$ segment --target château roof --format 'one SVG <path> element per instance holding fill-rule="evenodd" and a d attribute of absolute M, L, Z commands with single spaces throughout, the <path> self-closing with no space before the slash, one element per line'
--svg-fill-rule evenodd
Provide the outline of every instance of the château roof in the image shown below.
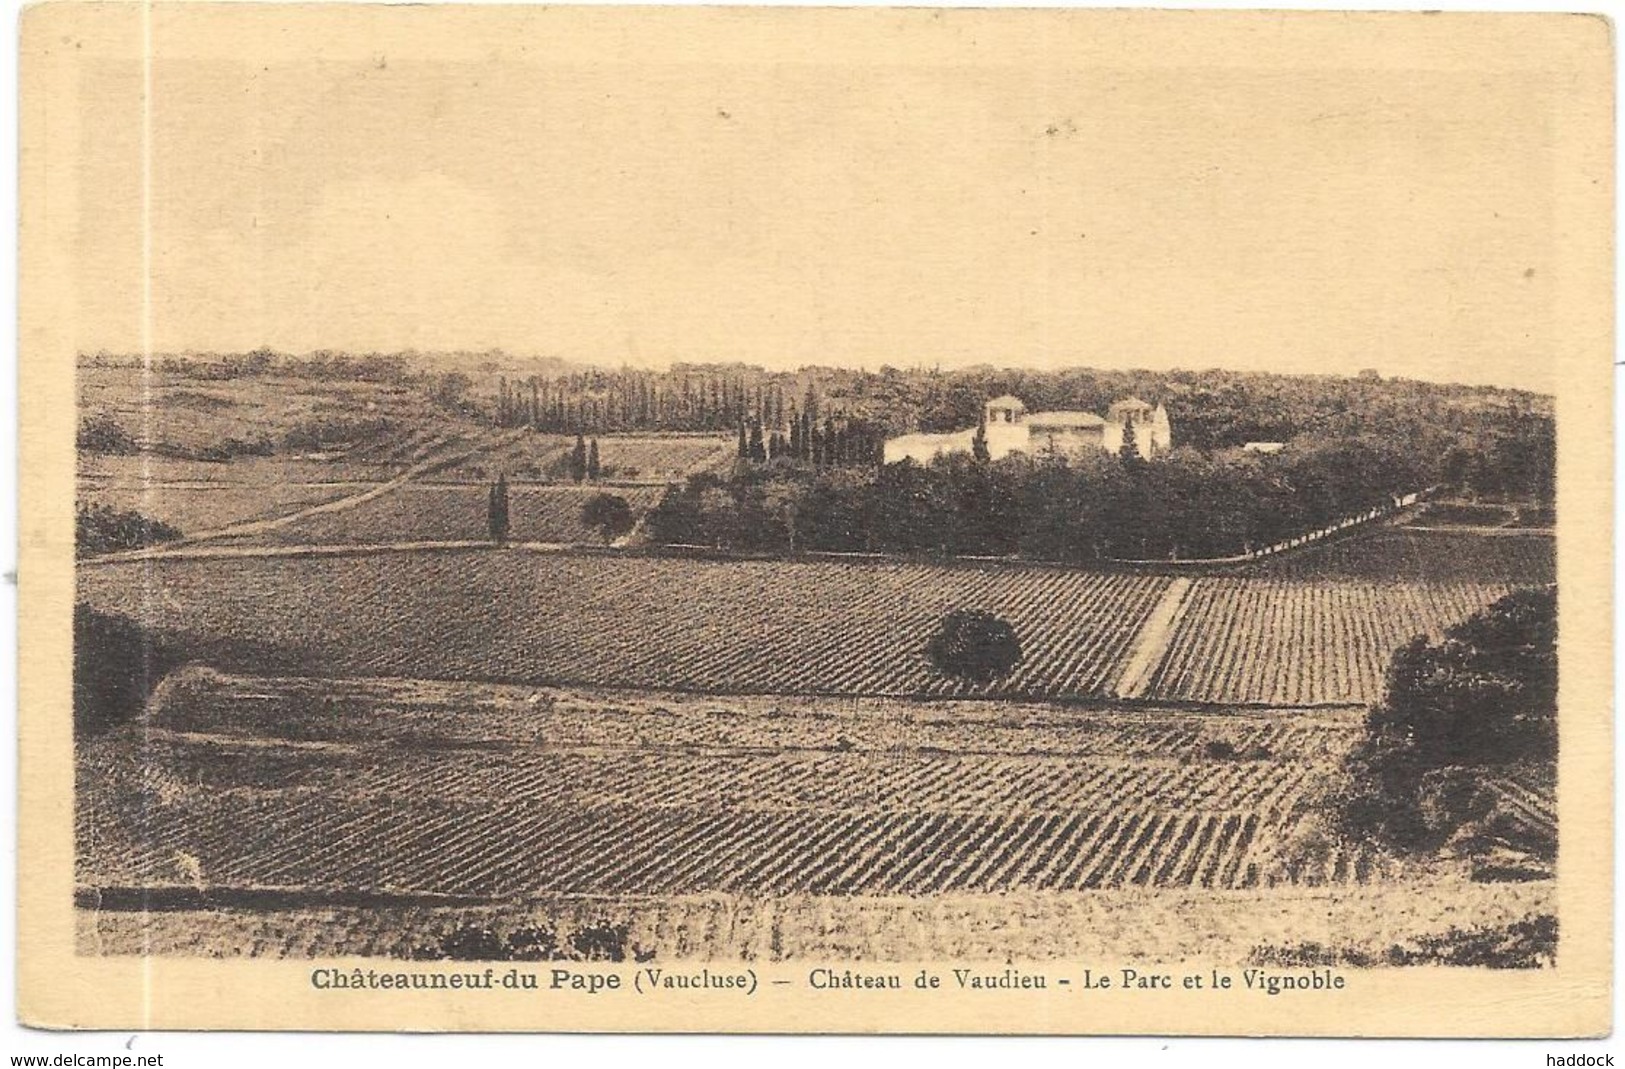
<path fill-rule="evenodd" d="M 1030 427 L 1050 427 L 1067 428 L 1104 426 L 1105 420 L 1095 413 L 1084 411 L 1057 410 L 1030 414 L 1024 422 Z"/>
<path fill-rule="evenodd" d="M 1150 410 L 1152 406 L 1135 396 L 1131 396 L 1113 403 L 1108 410 L 1110 414 L 1115 415 L 1121 412 L 1130 411 Z"/>

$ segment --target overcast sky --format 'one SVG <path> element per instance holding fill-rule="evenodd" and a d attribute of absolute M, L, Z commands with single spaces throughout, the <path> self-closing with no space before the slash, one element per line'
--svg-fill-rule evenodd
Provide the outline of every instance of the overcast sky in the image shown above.
<path fill-rule="evenodd" d="M 612 64 L 550 53 L 545 39 L 475 60 L 354 49 L 326 58 L 165 59 L 160 31 L 151 84 L 149 184 L 143 187 L 142 65 L 112 61 L 86 65 L 80 139 L 82 198 L 78 254 L 91 271 L 79 294 L 81 347 L 133 352 L 148 334 L 155 349 L 503 349 L 613 364 L 737 358 L 770 366 L 988 363 L 1382 372 L 1548 389 L 1553 275 L 1552 98 L 1536 74 L 1340 68 L 1304 64 L 1125 67 L 1079 62 L 957 64 L 952 51 L 885 62 L 666 61 L 628 45 Z M 143 306 L 142 265 L 150 257 L 152 306 Z"/>

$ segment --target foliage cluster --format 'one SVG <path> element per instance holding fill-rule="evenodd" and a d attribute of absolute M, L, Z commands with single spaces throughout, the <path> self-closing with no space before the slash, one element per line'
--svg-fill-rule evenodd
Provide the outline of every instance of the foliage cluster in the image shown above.
<path fill-rule="evenodd" d="M 1544 858 L 1555 856 L 1555 837 L 1549 829 L 1534 828 L 1504 809 L 1494 783 L 1500 777 L 1555 783 L 1557 740 L 1556 588 L 1515 591 L 1451 630 L 1436 644 L 1420 636 L 1396 652 L 1388 669 L 1385 700 L 1368 715 L 1363 739 L 1348 758 L 1349 786 L 1334 802 L 1343 833 L 1409 852 L 1432 852 L 1447 848 L 1466 854 L 1482 854 L 1500 848 Z"/>
<path fill-rule="evenodd" d="M 1217 457 L 1182 448 L 1151 461 L 1105 455 L 1069 458 L 1014 455 L 986 463 L 966 454 L 941 456 L 927 466 L 905 461 L 870 470 L 817 471 L 791 463 L 743 466 L 730 477 L 704 474 L 670 490 L 650 518 L 650 536 L 660 543 L 709 545 L 750 552 L 819 551 L 995 556 L 1087 563 L 1108 559 L 1185 559 L 1222 557 L 1247 552 L 1391 502 L 1391 496 L 1415 490 L 1423 475 L 1401 450 L 1367 439 L 1299 444 L 1268 457 L 1235 451 Z"/>

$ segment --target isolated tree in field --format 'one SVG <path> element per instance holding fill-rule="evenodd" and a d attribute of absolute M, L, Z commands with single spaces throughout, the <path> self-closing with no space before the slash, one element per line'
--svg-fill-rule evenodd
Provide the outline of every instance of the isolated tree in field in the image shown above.
<path fill-rule="evenodd" d="M 569 469 L 572 480 L 579 484 L 587 477 L 588 451 L 583 435 L 578 432 L 575 444 L 570 457 Z"/>
<path fill-rule="evenodd" d="M 1018 637 L 1009 623 L 990 613 L 972 610 L 956 610 L 946 615 L 927 645 L 926 656 L 940 673 L 975 682 L 985 683 L 1008 674 L 1022 659 L 1023 654 Z"/>
<path fill-rule="evenodd" d="M 491 541 L 500 544 L 506 541 L 510 525 L 508 488 L 504 474 L 499 474 L 498 480 L 491 485 L 488 496 L 488 529 Z"/>
<path fill-rule="evenodd" d="M 590 443 L 586 463 L 586 476 L 589 481 L 598 481 L 601 471 L 598 440 L 594 438 Z"/>
<path fill-rule="evenodd" d="M 607 545 L 631 531 L 634 525 L 633 515 L 628 502 L 620 496 L 599 492 L 585 502 L 582 512 L 582 521 L 586 526 L 598 529 Z"/>

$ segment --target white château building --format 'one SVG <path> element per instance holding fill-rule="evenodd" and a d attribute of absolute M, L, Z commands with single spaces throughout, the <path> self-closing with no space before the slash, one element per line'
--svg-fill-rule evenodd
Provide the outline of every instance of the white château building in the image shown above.
<path fill-rule="evenodd" d="M 1100 451 L 1119 453 L 1128 427 L 1133 426 L 1135 444 L 1141 456 L 1148 458 L 1166 454 L 1172 447 L 1169 415 L 1161 404 L 1154 407 L 1134 396 L 1112 403 L 1104 418 L 1092 412 L 1067 410 L 1029 413 L 1021 399 L 1007 395 L 988 401 L 985 407 L 987 449 L 994 460 L 1012 453 L 1082 455 Z M 976 427 L 947 433 L 915 433 L 887 440 L 883 456 L 887 464 L 907 458 L 925 464 L 938 455 L 972 451 Z"/>

